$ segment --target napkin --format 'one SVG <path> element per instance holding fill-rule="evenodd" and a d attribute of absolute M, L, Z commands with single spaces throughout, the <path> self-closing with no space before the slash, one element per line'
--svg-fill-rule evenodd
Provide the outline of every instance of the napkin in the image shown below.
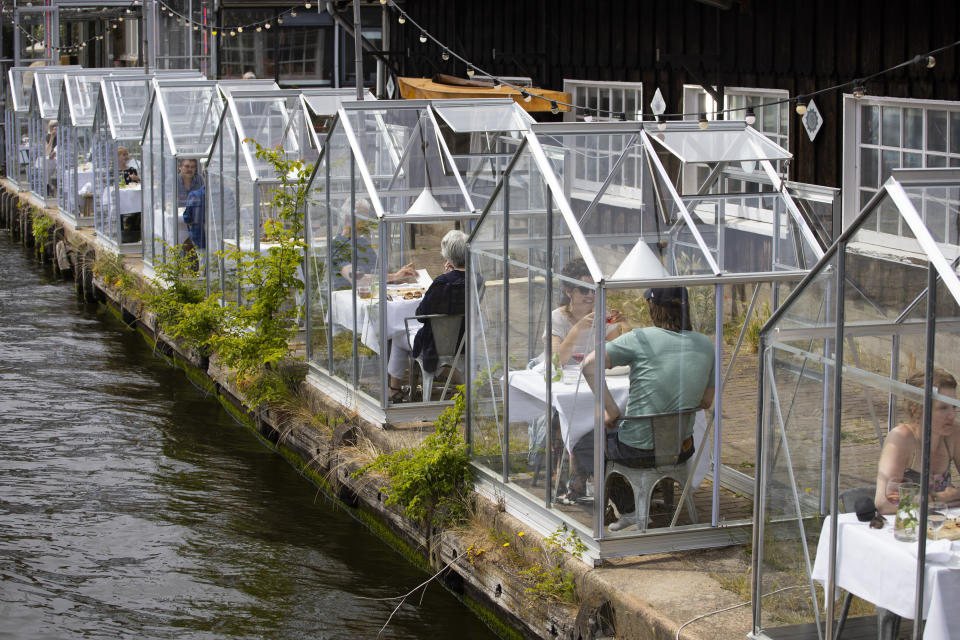
<path fill-rule="evenodd" d="M 432 279 L 426 269 L 417 269 L 417 284 L 425 288 L 429 288 L 432 283 Z"/>
<path fill-rule="evenodd" d="M 952 557 L 952 541 L 945 539 L 939 540 L 927 540 L 926 545 L 926 555 L 927 561 L 939 563 L 948 562 Z M 914 556 L 917 552 L 919 545 L 914 543 L 911 548 Z"/>

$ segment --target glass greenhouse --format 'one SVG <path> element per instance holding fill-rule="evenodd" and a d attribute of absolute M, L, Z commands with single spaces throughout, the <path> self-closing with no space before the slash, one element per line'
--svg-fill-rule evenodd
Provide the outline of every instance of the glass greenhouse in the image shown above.
<path fill-rule="evenodd" d="M 83 183 L 79 185 L 81 208 L 85 209 L 92 198 L 95 229 L 98 241 L 112 251 L 137 254 L 141 250 L 142 210 L 142 152 L 141 141 L 143 130 L 142 120 L 148 106 L 153 78 L 199 78 L 197 71 L 181 71 L 159 71 L 153 74 L 111 75 L 102 78 L 98 89 L 92 127 L 92 184 L 90 192 L 84 192 Z M 126 168 L 136 172 L 136 179 L 130 170 L 125 174 L 119 164 L 119 154 L 125 150 Z"/>
<path fill-rule="evenodd" d="M 839 638 L 841 628 L 880 624 L 880 637 L 894 638 L 901 619 L 925 620 L 925 625 L 914 624 L 913 638 L 955 638 L 960 620 L 955 604 L 960 580 L 950 548 L 959 491 L 949 482 L 949 468 L 960 460 L 955 429 L 960 358 L 953 342 L 960 337 L 960 281 L 956 275 L 960 254 L 960 169 L 918 169 L 896 171 L 766 324 L 760 334 L 760 397 L 753 562 L 753 638 L 777 638 L 792 630 L 805 629 L 808 637 Z M 877 607 L 859 607 L 850 608 L 855 596 Z M 872 521 L 875 506 L 886 519 Z"/>
<path fill-rule="evenodd" d="M 308 204 L 307 345 L 311 381 L 329 395 L 374 422 L 400 422 L 417 418 L 432 419 L 448 402 L 450 391 L 445 382 L 434 386 L 440 401 L 417 389 L 415 373 L 429 370 L 410 361 L 411 345 L 422 324 L 415 318 L 420 299 L 434 278 L 446 272 L 439 241 L 454 228 L 468 233 L 532 120 L 512 100 L 347 102 L 340 108 L 311 178 Z M 457 337 L 454 333 L 450 370 L 463 371 L 463 352 L 455 349 Z M 424 389 L 431 387 L 432 375 L 423 374 Z M 456 374 L 448 373 L 448 379 L 455 383 Z"/>
<path fill-rule="evenodd" d="M 200 164 L 209 154 L 223 108 L 223 100 L 215 81 L 172 79 L 153 78 L 150 100 L 145 117 L 141 141 L 143 151 L 141 184 L 143 189 L 143 256 L 145 269 L 150 273 L 154 266 L 165 261 L 169 251 L 177 247 L 194 250 L 195 246 L 183 217 L 191 192 L 199 203 L 204 200 L 205 186 Z"/>
<path fill-rule="evenodd" d="M 822 248 L 781 182 L 774 164 L 790 155 L 742 122 L 714 122 L 704 131 L 695 123 L 602 123 L 533 124 L 470 236 L 467 388 L 468 438 L 482 493 L 503 498 L 509 510 L 547 534 L 564 525 L 578 532 L 594 558 L 745 542 L 751 525 L 756 401 L 755 364 L 742 354 L 764 318 L 822 256 Z M 606 459 L 605 451 L 621 442 L 641 452 L 618 458 L 643 459 L 643 469 Z M 670 179 L 692 169 L 704 176 L 692 194 L 682 194 Z M 638 358 L 635 351 L 653 339 L 671 356 Z M 620 429 L 612 446 L 603 430 L 605 408 Z M 731 166 L 740 174 L 741 193 L 728 191 L 729 181 L 719 180 Z M 591 385 L 611 392 L 607 405 L 591 391 Z M 775 189 L 759 193 L 751 176 Z M 617 506 L 605 515 L 606 501 L 593 496 L 610 497 Z"/>
<path fill-rule="evenodd" d="M 57 116 L 60 98 L 65 76 L 74 70 L 81 71 L 80 67 L 71 68 L 57 67 L 40 67 L 35 69 L 28 111 L 29 143 L 29 190 L 49 206 L 56 204 L 57 184 L 57 159 L 59 142 Z"/>
<path fill-rule="evenodd" d="M 275 85 L 270 88 L 257 88 L 248 80 L 228 86 L 225 92 L 226 105 L 207 164 L 208 203 L 205 232 L 201 235 L 199 248 L 204 250 L 209 292 L 220 291 L 227 300 L 241 302 L 243 297 L 233 261 L 218 252 L 238 248 L 247 251 L 258 251 L 272 245 L 263 239 L 263 222 L 278 215 L 273 206 L 273 192 L 281 183 L 272 166 L 267 161 L 256 158 L 256 143 L 267 149 L 283 148 L 285 160 L 301 160 L 306 166 L 315 163 L 323 143 L 326 119 L 335 113 L 345 94 L 343 90 L 281 90 Z M 287 180 L 296 180 L 298 176 L 290 175 Z"/>
<path fill-rule="evenodd" d="M 60 213 L 75 226 L 93 226 L 93 164 L 92 160 L 93 122 L 101 78 L 119 73 L 126 75 L 143 75 L 143 69 L 94 69 L 72 72 L 65 77 L 58 112 L 58 129 L 57 178 L 59 186 L 57 200 Z"/>

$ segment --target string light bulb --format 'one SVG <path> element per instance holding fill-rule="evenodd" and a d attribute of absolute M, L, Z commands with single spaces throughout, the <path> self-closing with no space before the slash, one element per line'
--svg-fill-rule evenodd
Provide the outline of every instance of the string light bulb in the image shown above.
<path fill-rule="evenodd" d="M 236 31 L 232 30 L 229 33 L 230 36 L 236 36 Z"/>
<path fill-rule="evenodd" d="M 795 109 L 796 113 L 801 116 L 805 115 L 807 109 L 807 105 L 803 103 L 805 96 L 801 96 L 797 98 L 797 103 Z"/>
<path fill-rule="evenodd" d="M 593 121 L 593 115 L 589 113 L 587 113 L 582 117 L 584 118 L 584 122 L 588 122 L 588 123 Z"/>
<path fill-rule="evenodd" d="M 291 17 L 296 17 L 297 15 L 296 11 L 292 10 L 291 11 L 290 13 Z"/>
<path fill-rule="evenodd" d="M 218 30 L 214 29 L 212 30 L 211 31 L 211 35 L 215 35 L 214 36 L 218 35 Z"/>
<path fill-rule="evenodd" d="M 748 107 L 746 111 L 745 120 L 746 123 L 751 126 L 755 124 L 757 119 L 753 107 Z"/>
<path fill-rule="evenodd" d="M 450 55 L 448 49 L 444 49 L 441 55 L 441 56 L 444 61 L 448 61 L 450 59 Z"/>
<path fill-rule="evenodd" d="M 936 58 L 931 55 L 926 57 L 926 59 L 925 63 L 927 68 L 933 68 L 936 64 Z"/>
<path fill-rule="evenodd" d="M 262 32 L 262 28 L 259 26 L 257 27 L 256 28 L 256 32 Z"/>
<path fill-rule="evenodd" d="M 706 112 L 701 112 L 699 116 L 699 122 L 698 122 L 700 130 L 706 130 L 708 127 L 708 121 Z"/>
<path fill-rule="evenodd" d="M 121 16 L 119 17 L 118 18 L 118 22 L 123 22 L 124 20 L 125 19 Z"/>
<path fill-rule="evenodd" d="M 241 33 L 243 32 L 243 28 L 242 26 L 237 28 L 237 32 Z"/>
<path fill-rule="evenodd" d="M 530 93 L 524 89 L 521 89 L 521 95 L 524 101 L 529 103 L 532 99 L 532 97 Z"/>
<path fill-rule="evenodd" d="M 468 68 L 466 72 L 468 76 L 472 78 L 475 74 L 475 70 L 472 68 Z"/>
<path fill-rule="evenodd" d="M 426 43 L 428 39 L 425 32 L 421 31 L 421 33 L 419 37 L 419 41 L 422 43 Z"/>
<path fill-rule="evenodd" d="M 308 2 L 304 4 L 304 7 L 309 10 L 310 8 L 311 10 L 312 4 Z"/>
<path fill-rule="evenodd" d="M 380 4 L 382 5 L 386 5 L 388 4 L 388 0 L 380 0 Z"/>
<path fill-rule="evenodd" d="M 560 113 L 559 112 L 559 108 L 558 104 L 556 100 L 551 100 L 550 103 L 550 107 L 551 113 L 556 114 Z"/>
<path fill-rule="evenodd" d="M 271 28 L 271 24 L 269 21 L 262 26 L 266 29 L 270 29 Z"/>
<path fill-rule="evenodd" d="M 198 25 L 194 25 L 193 28 L 196 31 L 198 31 L 200 27 Z"/>
<path fill-rule="evenodd" d="M 283 18 L 279 16 L 278 15 L 277 22 L 279 24 L 283 24 Z"/>
<path fill-rule="evenodd" d="M 865 96 L 866 92 L 863 82 L 859 80 L 854 82 L 853 93 L 854 98 L 859 99 L 863 98 Z"/>

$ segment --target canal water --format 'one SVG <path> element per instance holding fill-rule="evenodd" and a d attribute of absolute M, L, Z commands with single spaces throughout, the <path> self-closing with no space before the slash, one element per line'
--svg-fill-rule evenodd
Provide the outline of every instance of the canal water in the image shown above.
<path fill-rule="evenodd" d="M 345 513 L 334 507 L 289 465 L 231 419 L 214 398 L 193 387 L 183 374 L 154 355 L 144 340 L 98 307 L 77 304 L 71 283 L 58 281 L 5 234 L 0 234 L 0 638 L 351 638 L 375 638 L 396 602 L 366 600 L 402 595 L 427 578 Z M 400 608 L 381 638 L 481 640 L 496 637 L 448 592 L 434 582 L 421 602 L 419 592 Z"/>

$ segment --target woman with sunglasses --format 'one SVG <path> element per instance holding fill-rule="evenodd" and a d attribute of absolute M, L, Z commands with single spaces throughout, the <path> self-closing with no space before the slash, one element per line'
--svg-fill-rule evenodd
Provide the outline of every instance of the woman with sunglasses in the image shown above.
<path fill-rule="evenodd" d="M 593 331 L 595 294 L 594 282 L 583 259 L 578 258 L 568 261 L 560 273 L 566 279 L 561 281 L 562 295 L 559 306 L 551 312 L 551 354 L 557 354 L 559 363 L 563 366 L 573 363 L 579 365 L 586 353 L 591 351 L 595 335 Z M 587 473 L 572 467 L 567 492 L 556 499 L 562 504 L 572 504 L 585 495 Z M 607 341 L 615 339 L 629 330 L 620 311 L 610 308 L 605 319 Z M 539 421 L 532 428 L 537 449 L 541 448 L 545 439 L 545 425 Z M 583 285 L 575 285 L 570 280 L 582 281 Z"/>

